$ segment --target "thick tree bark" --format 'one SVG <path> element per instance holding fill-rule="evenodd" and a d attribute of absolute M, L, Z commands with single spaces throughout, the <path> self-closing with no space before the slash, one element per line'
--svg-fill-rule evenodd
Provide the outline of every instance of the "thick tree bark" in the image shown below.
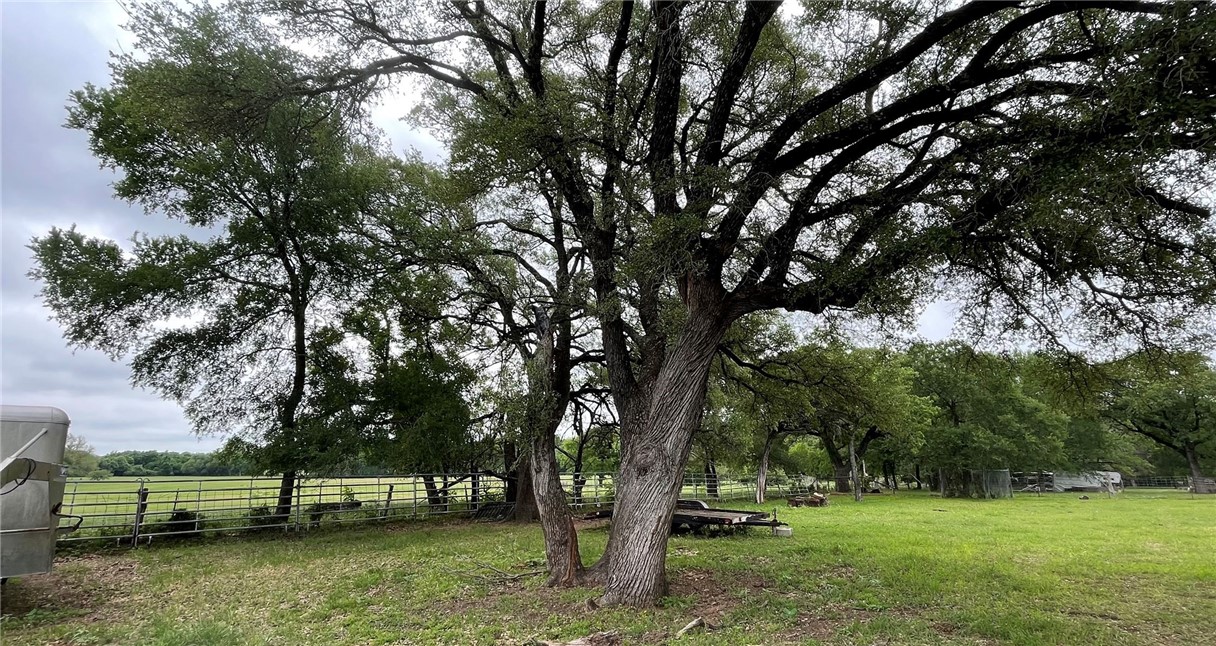
<path fill-rule="evenodd" d="M 672 515 L 683 483 L 683 472 L 688 460 L 694 431 L 701 423 L 710 364 L 727 324 L 716 316 L 697 315 L 694 307 L 689 320 L 650 388 L 645 418 L 640 426 L 622 425 L 622 459 L 619 471 L 619 485 L 607 553 L 611 554 L 602 604 L 608 605 L 649 606 L 666 593 L 665 562 Z"/>
<path fill-rule="evenodd" d="M 757 504 L 761 504 L 765 502 L 767 491 L 767 475 L 773 441 L 773 437 L 769 435 L 766 440 L 758 467 L 755 498 Z"/>
<path fill-rule="evenodd" d="M 518 445 L 513 441 L 509 441 L 504 444 L 504 461 L 507 472 L 507 479 L 505 495 L 507 502 L 514 503 L 514 509 L 512 513 L 512 520 L 520 522 L 531 522 L 539 519 L 539 512 L 535 501 L 532 469 L 528 455 L 520 455 Z"/>
<path fill-rule="evenodd" d="M 561 484 L 555 453 L 554 433 L 540 434 L 533 439 L 530 464 L 535 488 L 535 501 L 542 523 L 549 574 L 548 586 L 571 586 L 581 583 L 584 568 L 580 556 L 576 529 Z"/>
<path fill-rule="evenodd" d="M 1184 454 L 1187 460 L 1190 473 L 1193 485 L 1193 492 L 1201 494 L 1216 493 L 1212 486 L 1208 484 L 1200 465 L 1197 448 L 1195 444 L 1187 442 L 1184 446 Z"/>

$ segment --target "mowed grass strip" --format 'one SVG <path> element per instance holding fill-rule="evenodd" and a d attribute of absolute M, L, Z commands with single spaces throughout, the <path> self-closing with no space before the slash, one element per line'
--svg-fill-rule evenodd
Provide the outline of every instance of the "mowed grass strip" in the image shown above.
<path fill-rule="evenodd" d="M 861 505 L 836 495 L 827 509 L 790 509 L 771 504 L 794 528 L 793 538 L 773 537 L 760 528 L 743 535 L 674 537 L 669 545 L 672 594 L 657 608 L 640 611 L 590 608 L 593 589 L 549 590 L 531 575 L 500 583 L 492 569 L 521 574 L 539 569 L 544 549 L 537 526 L 462 523 L 424 523 L 318 532 L 301 538 L 231 539 L 65 559 L 51 576 L 12 580 L 3 591 L 3 644 L 525 644 L 543 640 L 570 640 L 600 631 L 618 631 L 627 643 L 666 643 L 691 619 L 703 616 L 715 630 L 690 632 L 678 642 L 690 644 L 1201 644 L 1216 643 L 1216 497 L 1194 499 L 1175 492 L 1129 492 L 1115 498 L 1061 494 L 996 501 L 948 500 L 912 493 L 868 497 Z M 579 536 L 586 555 L 594 559 L 607 539 L 606 527 L 589 525 Z"/>

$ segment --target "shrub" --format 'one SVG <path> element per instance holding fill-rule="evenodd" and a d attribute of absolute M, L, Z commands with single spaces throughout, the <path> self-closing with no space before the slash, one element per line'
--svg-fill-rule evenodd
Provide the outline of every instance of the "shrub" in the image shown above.
<path fill-rule="evenodd" d="M 250 508 L 247 513 L 248 522 L 246 524 L 254 531 L 264 529 L 269 527 L 282 525 L 282 520 L 278 517 L 274 516 L 274 510 L 267 506 L 261 506 Z"/>
<path fill-rule="evenodd" d="M 102 469 L 98 469 L 92 471 L 87 474 L 87 477 L 91 480 L 97 481 L 104 480 L 109 478 L 113 475 L 110 471 Z"/>
<path fill-rule="evenodd" d="M 203 529 L 203 518 L 201 514 L 185 509 L 175 508 L 170 515 L 168 520 L 146 526 L 140 534 L 167 534 L 163 538 L 187 539 L 200 537 Z"/>

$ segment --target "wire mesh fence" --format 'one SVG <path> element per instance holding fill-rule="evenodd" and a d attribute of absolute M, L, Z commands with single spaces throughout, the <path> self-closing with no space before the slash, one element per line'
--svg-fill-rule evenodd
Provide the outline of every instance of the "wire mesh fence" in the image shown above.
<path fill-rule="evenodd" d="M 1135 477 L 1123 477 L 1123 487 L 1178 489 L 1185 490 L 1191 489 L 1194 484 L 1193 478 L 1186 476 L 1139 476 Z M 1202 479 L 1208 486 L 1212 486 L 1216 479 L 1208 476 Z"/>
<path fill-rule="evenodd" d="M 109 540 L 133 546 L 159 537 L 191 537 L 211 533 L 259 532 L 299 532 L 332 525 L 425 519 L 448 515 L 500 517 L 509 512 L 506 480 L 488 473 L 448 473 L 395 476 L 345 477 L 299 480 L 285 490 L 279 478 L 242 477 L 77 480 L 68 483 L 61 514 L 84 517 L 79 531 L 59 538 L 62 543 Z M 681 497 L 714 500 L 752 499 L 755 495 L 755 476 L 691 473 L 685 476 Z M 613 473 L 568 473 L 561 476 L 568 502 L 577 510 L 598 508 L 614 503 L 616 488 Z M 813 489 L 814 479 L 769 480 L 768 493 L 772 498 Z"/>

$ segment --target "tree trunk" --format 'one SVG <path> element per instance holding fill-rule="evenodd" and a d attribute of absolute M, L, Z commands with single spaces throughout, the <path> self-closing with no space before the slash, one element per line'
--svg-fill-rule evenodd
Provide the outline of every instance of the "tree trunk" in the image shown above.
<path fill-rule="evenodd" d="M 855 501 L 861 502 L 863 498 L 862 488 L 860 480 L 860 474 L 858 473 L 856 447 L 854 439 L 850 436 L 849 449 L 849 455 L 851 479 Z"/>
<path fill-rule="evenodd" d="M 537 506 L 535 490 L 535 484 L 533 478 L 533 472 L 529 465 L 531 456 L 524 456 L 524 463 L 517 471 L 518 478 L 517 487 L 518 496 L 513 514 L 513 520 L 519 522 L 533 522 L 540 518 L 539 510 Z"/>
<path fill-rule="evenodd" d="M 762 453 L 757 474 L 756 489 L 755 499 L 757 504 L 763 504 L 766 498 L 767 480 L 767 474 L 773 441 L 771 434 L 766 440 Z"/>
<path fill-rule="evenodd" d="M 441 489 L 437 484 L 433 475 L 421 475 L 426 493 L 428 505 L 436 511 L 443 512 L 447 512 L 447 489 L 446 485 Z"/>
<path fill-rule="evenodd" d="M 1208 485 L 1201 468 L 1196 445 L 1192 443 L 1188 443 L 1184 445 L 1184 450 L 1192 480 L 1194 493 L 1201 494 L 1216 493 L 1212 486 Z"/>
<path fill-rule="evenodd" d="M 295 471 L 288 471 L 282 474 L 275 513 L 275 517 L 278 522 L 282 524 L 287 524 L 291 513 L 293 492 L 295 487 L 297 474 Z"/>
<path fill-rule="evenodd" d="M 716 499 L 720 499 L 720 493 L 718 479 L 716 472 L 716 468 L 713 460 L 707 457 L 704 467 L 704 473 L 706 488 L 706 494 L 707 498 Z"/>
<path fill-rule="evenodd" d="M 517 447 L 514 441 L 506 441 L 503 445 L 503 453 L 504 471 L 506 475 L 504 496 L 507 503 L 518 503 L 518 470 L 517 465 L 519 458 Z"/>
<path fill-rule="evenodd" d="M 504 459 L 508 473 L 508 481 L 506 493 L 507 501 L 514 503 L 514 509 L 512 513 L 512 520 L 519 522 L 531 522 L 536 520 L 540 517 L 535 498 L 533 477 L 529 456 L 525 455 L 519 455 L 517 445 L 513 442 L 507 442 L 504 447 Z"/>
<path fill-rule="evenodd" d="M 921 476 L 921 472 L 920 465 L 916 463 L 915 467 L 915 471 L 914 475 L 916 480 L 916 490 L 922 490 Z"/>
<path fill-rule="evenodd" d="M 852 493 L 851 478 L 851 470 L 848 464 L 833 464 L 834 474 L 835 490 L 840 493 Z"/>
<path fill-rule="evenodd" d="M 582 474 L 585 449 L 587 438 L 587 432 L 583 431 L 579 436 L 579 440 L 572 467 L 572 503 L 575 505 L 581 505 L 583 501 L 583 490 L 587 480 Z M 579 416 L 575 414 L 576 420 Z"/>
<path fill-rule="evenodd" d="M 535 502 L 540 517 L 545 543 L 546 559 L 549 569 L 548 586 L 571 586 L 580 583 L 584 570 L 579 551 L 577 534 L 569 508 L 566 503 L 555 454 L 554 433 L 543 433 L 533 439 L 530 463 L 533 482 L 535 486 Z"/>
<path fill-rule="evenodd" d="M 572 476 L 572 492 L 571 501 L 573 505 L 581 505 L 583 502 L 583 491 L 587 482 L 587 478 L 577 471 Z"/>
<path fill-rule="evenodd" d="M 689 457 L 694 432 L 702 420 L 710 364 L 726 328 L 724 320 L 690 306 L 690 318 L 652 382 L 644 384 L 645 408 L 634 407 L 622 417 L 622 454 L 616 503 L 607 550 L 611 554 L 602 605 L 648 606 L 655 604 L 666 592 L 665 563 L 672 516 L 683 482 L 683 472 Z"/>

